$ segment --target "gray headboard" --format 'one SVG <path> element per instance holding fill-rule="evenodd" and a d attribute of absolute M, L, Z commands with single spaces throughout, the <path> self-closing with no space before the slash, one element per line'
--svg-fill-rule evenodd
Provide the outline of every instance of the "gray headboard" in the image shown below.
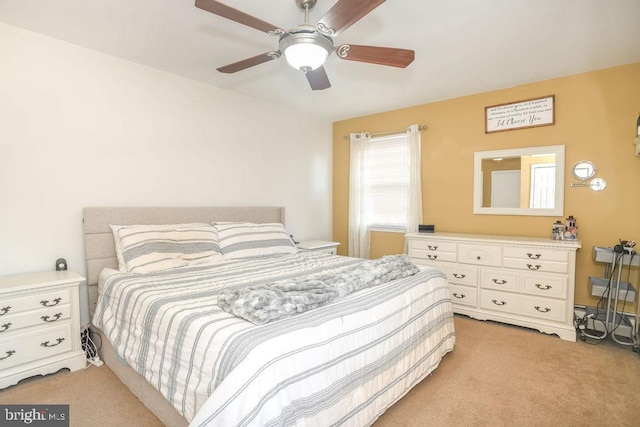
<path fill-rule="evenodd" d="M 87 281 L 89 297 L 89 312 L 92 317 L 97 297 L 97 286 L 99 273 L 104 268 L 118 269 L 113 236 L 109 225 L 159 224 L 208 223 L 216 221 L 248 221 L 258 223 L 278 222 L 284 224 L 285 218 L 285 209 L 281 207 L 136 207 L 88 207 L 83 209 L 83 228 L 85 247 L 85 255 L 87 266 Z"/>

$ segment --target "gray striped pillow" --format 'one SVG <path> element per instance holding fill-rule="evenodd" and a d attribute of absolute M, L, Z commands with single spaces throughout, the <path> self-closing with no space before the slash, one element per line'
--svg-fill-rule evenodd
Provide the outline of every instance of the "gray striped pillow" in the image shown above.
<path fill-rule="evenodd" d="M 278 223 L 265 223 L 261 224 L 246 222 L 237 222 L 233 223 L 213 223 L 217 231 L 219 247 L 222 254 L 231 258 L 243 258 L 269 255 L 284 254 L 290 254 L 299 251 L 282 224 Z"/>
<path fill-rule="evenodd" d="M 171 268 L 214 262 L 221 257 L 217 238 L 216 229 L 209 224 L 178 224 L 176 225 L 111 225 L 119 264 L 119 270 L 136 273 L 142 273 L 165 270 Z"/>

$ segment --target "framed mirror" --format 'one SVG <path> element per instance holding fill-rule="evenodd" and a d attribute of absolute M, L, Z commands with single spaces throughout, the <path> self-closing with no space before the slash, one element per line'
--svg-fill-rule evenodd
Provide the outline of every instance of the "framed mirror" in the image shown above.
<path fill-rule="evenodd" d="M 474 214 L 554 216 L 563 216 L 565 145 L 548 146 L 478 152 L 474 153 Z"/>

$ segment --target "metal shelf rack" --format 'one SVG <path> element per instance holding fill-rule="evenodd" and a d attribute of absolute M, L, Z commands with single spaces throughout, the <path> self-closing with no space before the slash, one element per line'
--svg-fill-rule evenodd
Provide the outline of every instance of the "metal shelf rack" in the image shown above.
<path fill-rule="evenodd" d="M 633 253 L 617 252 L 611 248 L 594 246 L 595 258 L 596 261 L 605 263 L 605 278 L 590 277 L 590 282 L 592 289 L 592 295 L 601 296 L 607 293 L 607 307 L 605 319 L 605 329 L 600 339 L 604 339 L 608 334 L 617 343 L 622 345 L 631 346 L 636 353 L 640 350 L 637 334 L 638 320 L 637 315 L 628 342 L 619 340 L 614 333 L 617 327 L 620 323 L 624 313 L 618 311 L 619 303 L 624 302 L 637 302 L 637 292 L 631 283 L 622 281 L 622 272 L 624 266 L 630 266 L 640 267 L 640 255 Z M 608 287 L 608 290 L 603 291 L 603 287 Z M 635 312 L 638 313 L 637 307 Z"/>

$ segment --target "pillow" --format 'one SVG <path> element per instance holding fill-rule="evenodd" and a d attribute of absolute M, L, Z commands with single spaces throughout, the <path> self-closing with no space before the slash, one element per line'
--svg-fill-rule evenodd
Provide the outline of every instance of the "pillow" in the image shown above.
<path fill-rule="evenodd" d="M 120 271 L 139 273 L 159 271 L 172 268 L 209 263 L 221 257 L 217 239 L 216 229 L 208 224 L 178 224 L 176 225 L 111 225 Z"/>
<path fill-rule="evenodd" d="M 227 222 L 225 223 L 213 223 L 217 231 L 220 252 L 224 255 L 233 258 L 241 258 L 280 254 L 289 254 L 297 252 L 298 249 L 281 223 L 267 223 L 259 224 L 247 222 Z"/>

